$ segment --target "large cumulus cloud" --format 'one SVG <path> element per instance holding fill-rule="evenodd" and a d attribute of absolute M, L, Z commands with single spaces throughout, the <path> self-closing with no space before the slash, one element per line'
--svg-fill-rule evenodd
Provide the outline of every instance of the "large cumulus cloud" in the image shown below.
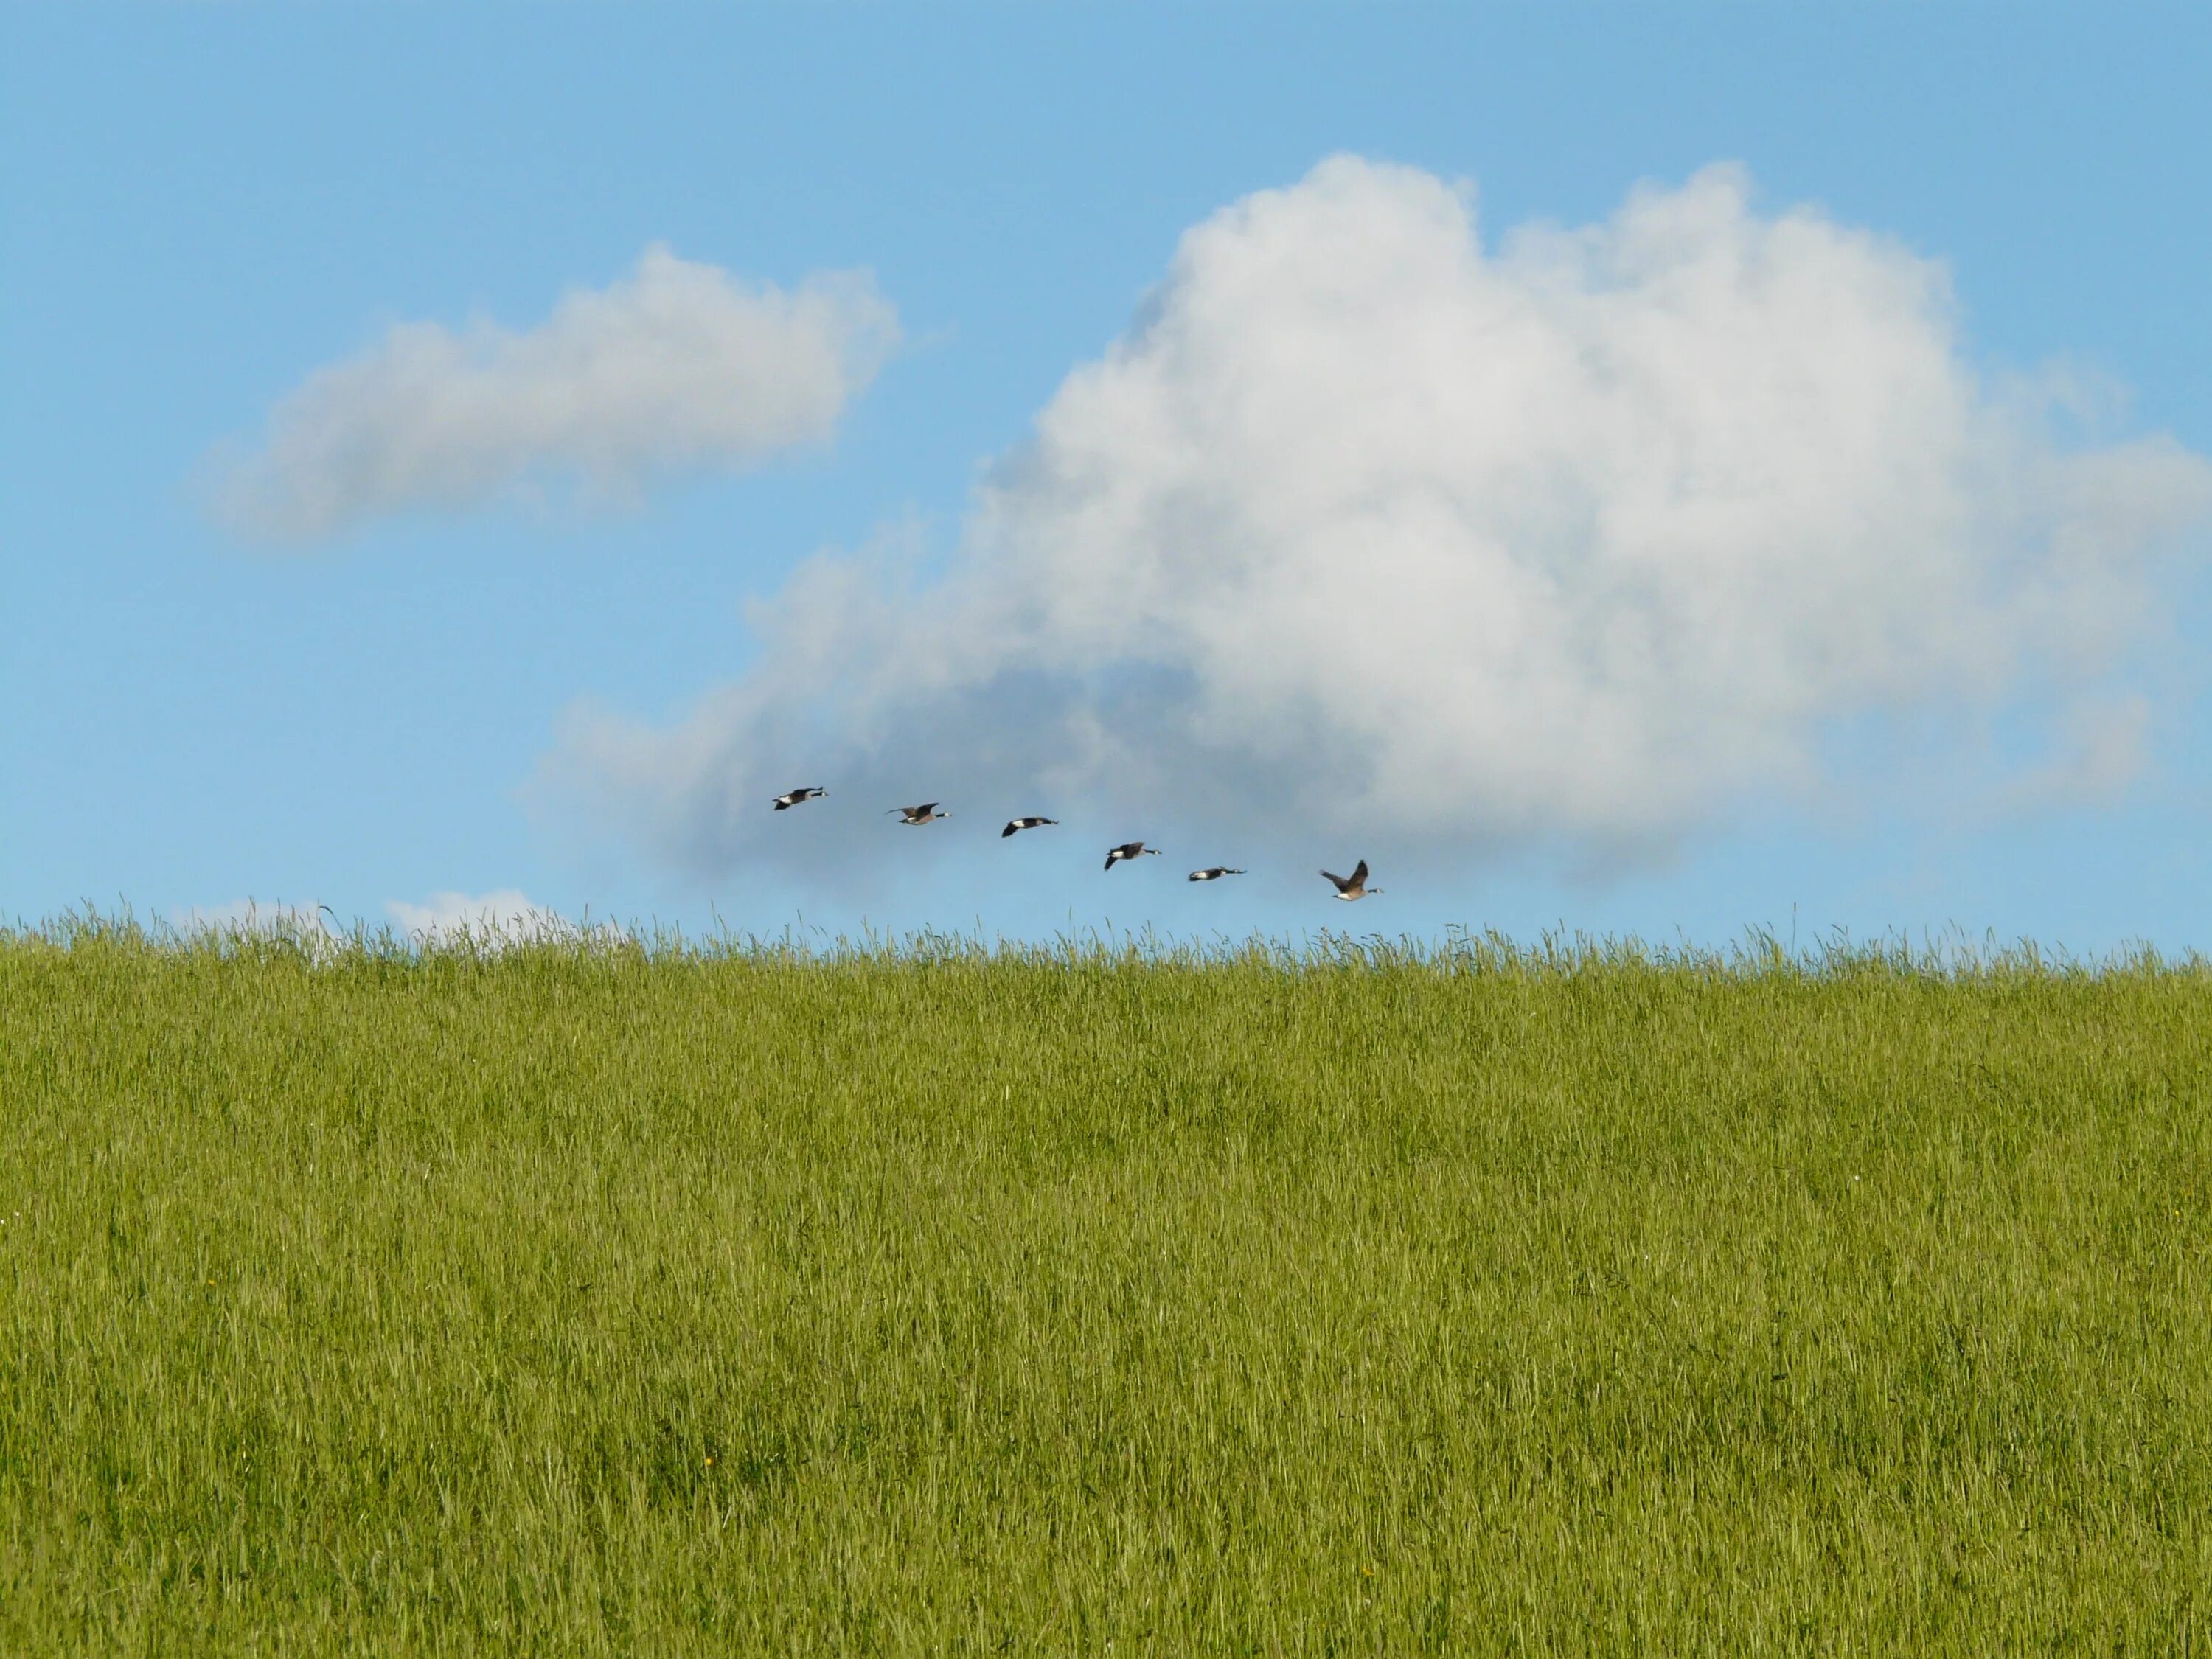
<path fill-rule="evenodd" d="M 666 726 L 584 708 L 571 712 L 539 783 L 673 864 L 721 869 L 773 846 L 830 866 L 850 850 L 827 822 L 802 841 L 769 821 L 765 798 L 795 781 L 990 801 L 990 811 L 1091 801 L 1126 823 L 1201 820 L 1253 841 L 1359 830 L 1479 850 L 1541 844 L 1600 853 L 1664 848 L 1750 799 L 1816 790 L 1831 727 L 1897 710 L 1996 710 L 2027 694 L 2058 720 L 2113 703 L 2108 671 L 2146 626 L 2148 556 L 2212 502 L 2212 468 L 2166 440 L 2062 445 L 2027 402 L 1987 388 L 1965 359 L 1943 266 L 1810 208 L 1761 215 L 1739 169 L 1711 167 L 1678 188 L 1641 187 L 1602 224 L 1524 228 L 1486 247 L 1467 192 L 1425 172 L 1340 157 L 1193 228 L 1127 334 L 1067 380 L 981 490 L 945 572 L 919 586 L 895 552 L 819 555 L 752 618 L 765 646 L 758 667 Z"/>

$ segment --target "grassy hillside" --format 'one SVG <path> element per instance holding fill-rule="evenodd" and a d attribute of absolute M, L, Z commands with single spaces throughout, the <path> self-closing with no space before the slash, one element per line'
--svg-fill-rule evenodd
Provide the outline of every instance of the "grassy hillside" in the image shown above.
<path fill-rule="evenodd" d="M 11 1653 L 1100 1653 L 2207 1651 L 2212 1635 L 2212 974 L 2144 963 L 2088 974 L 2009 961 L 1949 973 L 1896 957 L 1653 962 L 1632 953 L 1251 951 L 1198 961 L 1093 949 L 995 957 L 941 944 L 834 957 L 550 945 L 486 954 L 173 945 L 82 924 L 0 939 L 0 1641 Z"/>

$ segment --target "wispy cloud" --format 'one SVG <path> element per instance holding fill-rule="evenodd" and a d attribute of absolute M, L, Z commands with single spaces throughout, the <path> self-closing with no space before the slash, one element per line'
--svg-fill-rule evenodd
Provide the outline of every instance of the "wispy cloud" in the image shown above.
<path fill-rule="evenodd" d="M 403 323 L 361 356 L 318 371 L 276 404 L 260 447 L 215 458 L 210 501 L 219 519 L 244 534 L 281 543 L 307 543 L 401 511 L 478 508 L 534 480 L 563 481 L 599 495 L 624 496 L 670 473 L 745 467 L 783 448 L 826 441 L 848 404 L 868 385 L 900 336 L 896 313 L 865 271 L 817 274 L 792 290 L 742 282 L 716 266 L 685 261 L 659 244 L 645 250 L 634 273 L 603 289 L 571 291 L 538 328 L 517 332 L 482 319 L 458 331 L 429 322 Z"/>
<path fill-rule="evenodd" d="M 2052 811 L 2109 805 L 2118 800 L 2147 768 L 2152 711 L 2149 701 L 2139 694 L 2117 694 L 2106 698 L 2082 699 L 2067 708 L 2057 722 L 2045 757 L 2011 779 L 1997 805 L 2016 815 L 2038 815 Z"/>
<path fill-rule="evenodd" d="M 250 897 L 216 905 L 176 908 L 167 914 L 168 921 L 183 934 L 221 940 L 289 941 L 318 962 L 329 962 L 345 948 L 345 940 L 335 928 L 331 914 L 317 901 L 264 902 Z"/>
<path fill-rule="evenodd" d="M 392 900 L 384 906 L 388 918 L 412 944 L 434 946 L 470 941 L 495 948 L 511 943 L 573 939 L 583 931 L 557 913 L 537 904 L 517 890 L 501 890 L 478 896 L 451 891 L 434 893 L 421 902 Z"/>
<path fill-rule="evenodd" d="M 494 951 L 517 943 L 622 936 L 623 930 L 611 924 L 593 923 L 587 928 L 533 901 L 520 890 L 509 889 L 475 895 L 455 891 L 438 891 L 418 902 L 393 900 L 384 904 L 385 915 L 401 938 L 416 946 L 441 946 L 469 942 Z M 336 951 L 349 945 L 356 924 L 341 922 L 328 908 L 315 902 L 264 902 L 248 898 L 216 905 L 179 908 L 168 912 L 167 921 L 182 933 L 292 939 Z"/>
<path fill-rule="evenodd" d="M 182 931 L 236 931 L 258 933 L 312 932 L 320 933 L 329 932 L 323 908 L 316 901 L 264 902 L 248 897 L 216 905 L 181 907 L 167 912 L 170 923 Z"/>
<path fill-rule="evenodd" d="M 2112 665 L 2154 624 L 2151 556 L 2212 506 L 2212 466 L 2166 439 L 2062 443 L 2045 413 L 1983 383 L 1962 356 L 1946 269 L 1893 241 L 1808 209 L 1761 214 L 1739 169 L 1711 167 L 1679 188 L 1641 187 L 1605 222 L 1478 239 L 1469 192 L 1414 169 L 1339 157 L 1292 187 L 1255 194 L 1192 229 L 1131 331 L 1068 379 L 983 489 L 944 577 L 922 585 L 897 556 L 822 554 L 755 616 L 762 663 L 671 727 L 576 708 L 540 770 L 538 793 L 668 862 L 708 871 L 769 855 L 830 873 L 853 861 L 859 821 L 822 813 L 802 836 L 772 830 L 766 799 L 791 782 L 913 786 L 912 795 L 1112 806 L 1120 823 L 1205 820 L 1249 846 L 1356 830 L 1456 849 L 1556 848 L 1579 860 L 1660 851 L 1754 799 L 1818 795 L 1824 730 L 1900 711 L 1972 722 L 2033 693 L 2039 708 L 2110 707 Z M 2124 720 L 2093 743 L 2100 787 L 2139 761 Z"/>

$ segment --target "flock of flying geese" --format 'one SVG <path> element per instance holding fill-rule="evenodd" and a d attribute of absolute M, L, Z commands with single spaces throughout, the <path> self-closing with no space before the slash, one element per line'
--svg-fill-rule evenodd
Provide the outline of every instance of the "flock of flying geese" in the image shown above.
<path fill-rule="evenodd" d="M 1335 897 L 1350 902 L 1381 893 L 1382 890 L 1367 886 L 1368 865 L 1363 858 L 1348 878 L 1324 871 L 1319 872 L 1335 887 Z M 938 801 L 886 810 L 885 816 L 897 815 L 905 826 L 923 826 L 951 816 L 939 810 Z M 1160 854 L 1160 850 L 1137 840 L 1115 846 L 1108 850 L 1103 869 L 1109 872 L 1116 864 Z M 827 794 L 824 787 L 794 788 L 774 799 L 773 810 L 781 811 Z M 1022 831 L 1057 824 L 1057 819 L 1030 815 L 1008 820 L 1000 835 L 1003 839 Z M 1207 882 L 1246 873 L 1244 870 L 1218 866 L 1189 872 L 1188 881 Z"/>

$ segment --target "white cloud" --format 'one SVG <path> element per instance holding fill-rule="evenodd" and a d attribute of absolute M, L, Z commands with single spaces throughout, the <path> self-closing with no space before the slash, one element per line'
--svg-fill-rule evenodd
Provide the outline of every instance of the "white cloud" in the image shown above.
<path fill-rule="evenodd" d="M 319 957 L 341 949 L 343 941 L 332 927 L 330 914 L 315 901 L 265 902 L 246 898 L 216 905 L 185 907 L 170 910 L 167 920 L 182 933 L 224 939 L 289 939 Z"/>
<path fill-rule="evenodd" d="M 869 784 L 886 800 L 989 795 L 995 807 L 1094 801 L 1127 824 L 1201 821 L 1255 843 L 1375 834 L 1471 852 L 1540 846 L 1584 859 L 1661 850 L 1753 799 L 1817 796 L 1825 732 L 1902 713 L 1977 720 L 2032 691 L 2064 720 L 2154 621 L 2150 556 L 2212 505 L 2212 466 L 2166 439 L 2070 446 L 2015 392 L 1987 390 L 1963 359 L 1944 267 L 1809 208 L 1762 216 L 1736 168 L 1711 167 L 1677 189 L 1641 187 L 1602 224 L 1524 228 L 1485 248 L 1467 194 L 1421 171 L 1338 157 L 1293 187 L 1253 195 L 1192 229 L 1132 331 L 1069 378 L 983 489 L 944 578 L 917 587 L 890 555 L 819 555 L 756 617 L 763 664 L 666 728 L 574 709 L 538 785 L 669 861 L 711 871 L 778 847 L 825 870 L 851 857 L 853 829 L 825 812 L 799 838 L 765 811 L 789 783 Z M 2100 781 L 2140 757 L 2112 728 Z"/>
<path fill-rule="evenodd" d="M 645 250 L 634 273 L 604 289 L 571 291 L 538 329 L 517 333 L 481 319 L 458 331 L 431 322 L 400 324 L 362 355 L 319 371 L 276 405 L 264 446 L 251 454 L 217 459 L 213 503 L 219 518 L 245 533 L 283 542 L 308 542 L 398 511 L 478 507 L 538 478 L 568 481 L 599 495 L 626 495 L 666 473 L 745 466 L 779 449 L 827 441 L 845 406 L 866 386 L 899 337 L 896 313 L 864 271 L 814 275 L 793 290 L 744 283 L 712 265 L 687 262 L 658 244 Z"/>
<path fill-rule="evenodd" d="M 429 946 L 449 945 L 470 941 L 495 948 L 512 943 L 574 939 L 584 931 L 555 912 L 538 905 L 516 890 L 501 890 L 476 896 L 455 891 L 436 892 L 420 903 L 396 900 L 386 902 L 386 913 L 411 943 Z"/>
<path fill-rule="evenodd" d="M 247 898 L 212 906 L 191 906 L 172 909 L 167 915 L 171 924 L 185 932 L 235 930 L 253 933 L 273 933 L 289 931 L 328 932 L 321 907 L 313 900 L 301 902 L 266 902 Z"/>

